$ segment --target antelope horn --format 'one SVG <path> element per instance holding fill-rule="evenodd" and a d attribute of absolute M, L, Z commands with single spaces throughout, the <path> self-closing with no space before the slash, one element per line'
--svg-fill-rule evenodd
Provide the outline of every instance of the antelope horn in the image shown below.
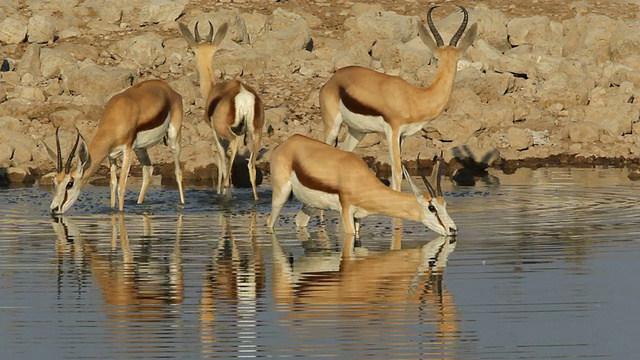
<path fill-rule="evenodd" d="M 59 135 L 59 127 L 60 129 L 59 125 L 56 129 L 55 138 L 56 138 L 57 158 L 57 171 L 59 174 L 62 170 L 62 158 L 60 142 Z"/>
<path fill-rule="evenodd" d="M 436 160 L 435 176 L 436 180 L 436 195 L 439 196 L 443 196 L 443 193 L 441 187 L 441 162 L 442 154 L 441 157 L 437 157 Z"/>
<path fill-rule="evenodd" d="M 69 174 L 71 169 L 72 161 L 75 155 L 80 138 L 80 134 L 78 130 L 77 133 L 77 138 L 75 143 L 69 155 L 65 168 L 65 173 Z"/>
<path fill-rule="evenodd" d="M 424 173 L 422 168 L 419 163 L 419 154 L 417 156 L 416 162 L 419 173 L 432 199 L 436 197 L 436 193 L 433 188 L 433 187 L 428 180 Z"/>
<path fill-rule="evenodd" d="M 198 28 L 199 22 L 200 21 L 197 21 L 194 28 L 194 34 L 196 43 L 200 43 L 201 41 L 201 39 Z"/>
<path fill-rule="evenodd" d="M 459 5 L 455 5 L 460 8 L 463 13 L 463 19 L 462 23 L 456 32 L 451 39 L 450 43 L 448 44 L 451 46 L 456 46 L 460 38 L 464 32 L 468 23 L 468 14 L 467 10 L 463 7 Z"/>
<path fill-rule="evenodd" d="M 207 37 L 207 42 L 210 43 L 213 41 L 214 30 L 213 23 L 212 25 L 211 21 L 208 21 L 210 29 L 209 33 Z"/>
<path fill-rule="evenodd" d="M 443 46 L 443 40 L 434 23 L 433 22 L 431 14 L 434 9 L 438 7 L 437 5 L 433 6 L 428 10 L 427 15 L 427 22 L 430 29 L 436 41 L 436 44 L 438 47 Z"/>

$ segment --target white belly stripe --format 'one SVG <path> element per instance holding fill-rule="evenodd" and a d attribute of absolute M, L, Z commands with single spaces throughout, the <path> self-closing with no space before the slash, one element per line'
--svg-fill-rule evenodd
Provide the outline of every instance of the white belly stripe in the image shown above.
<path fill-rule="evenodd" d="M 166 118 L 163 124 L 155 128 L 143 131 L 138 133 L 134 141 L 133 146 L 134 149 L 139 148 L 148 148 L 154 146 L 162 140 L 166 134 L 170 123 L 171 118 L 169 113 Z"/>
<path fill-rule="evenodd" d="M 308 188 L 301 184 L 293 171 L 291 177 L 292 190 L 297 199 L 309 206 L 314 208 L 340 211 L 341 209 L 338 194 L 332 194 Z"/>
<path fill-rule="evenodd" d="M 340 101 L 339 108 L 342 115 L 342 121 L 351 128 L 359 132 L 363 133 L 380 132 L 385 133 L 391 130 L 390 125 L 380 116 L 372 116 L 364 115 L 352 112 L 346 107 L 342 101 Z M 428 121 L 413 123 L 399 126 L 399 131 L 402 136 L 410 136 L 421 130 Z"/>
<path fill-rule="evenodd" d="M 351 128 L 355 130 L 363 133 L 380 132 L 385 132 L 385 128 L 388 128 L 389 126 L 384 120 L 381 116 L 370 116 L 359 114 L 352 112 L 346 107 L 342 101 L 340 101 L 339 108 L 342 115 L 343 122 Z"/>

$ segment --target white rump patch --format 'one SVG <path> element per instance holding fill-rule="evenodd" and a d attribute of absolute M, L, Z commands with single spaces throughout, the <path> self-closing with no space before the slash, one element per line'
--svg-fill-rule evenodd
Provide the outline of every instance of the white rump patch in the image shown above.
<path fill-rule="evenodd" d="M 242 86 L 241 87 L 240 92 L 236 95 L 235 99 L 236 115 L 235 121 L 232 127 L 238 126 L 243 119 L 247 119 L 246 125 L 250 130 L 254 130 L 253 127 L 253 123 L 255 104 L 255 97 L 253 93 L 252 93 Z"/>

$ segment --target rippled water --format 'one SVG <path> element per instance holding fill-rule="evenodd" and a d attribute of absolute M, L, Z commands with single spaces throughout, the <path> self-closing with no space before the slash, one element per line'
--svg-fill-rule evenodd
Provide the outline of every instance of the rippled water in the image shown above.
<path fill-rule="evenodd" d="M 66 217 L 53 221 L 49 216 L 50 189 L 36 187 L 0 189 L 0 359 L 81 359 L 284 357 L 491 359 L 535 359 L 578 358 L 635 359 L 640 350 L 637 338 L 640 260 L 639 184 L 627 181 L 625 169 L 541 169 L 517 171 L 514 175 L 495 174 L 496 178 L 472 188 L 445 186 L 450 212 L 461 232 L 455 241 L 438 237 L 418 224 L 373 216 L 363 220 L 362 238 L 354 242 L 341 237 L 336 213 L 326 212 L 326 223 L 311 222 L 308 232 L 297 232 L 292 219 L 300 205 L 294 201 L 286 206 L 273 236 L 264 228 L 270 208 L 270 189 L 264 185 L 260 188 L 261 199 L 255 206 L 250 191 L 235 190 L 233 202 L 224 203 L 208 188 L 191 188 L 186 192 L 187 204 L 179 207 L 177 190 L 154 185 L 143 205 L 136 205 L 133 190 L 127 198 L 124 215 L 110 212 L 107 187 L 90 186 Z"/>

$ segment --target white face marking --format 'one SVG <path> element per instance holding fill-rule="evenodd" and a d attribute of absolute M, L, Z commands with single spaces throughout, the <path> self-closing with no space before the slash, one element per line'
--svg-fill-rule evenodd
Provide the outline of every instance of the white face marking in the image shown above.
<path fill-rule="evenodd" d="M 292 190 L 297 199 L 309 206 L 314 208 L 341 211 L 341 207 L 338 195 L 323 192 L 306 187 L 301 184 L 294 173 L 292 171 L 291 178 Z"/>
<path fill-rule="evenodd" d="M 80 179 L 83 173 L 75 171 L 76 179 L 72 181 L 71 175 L 68 174 L 62 178 L 61 182 L 57 183 L 57 178 L 54 178 L 54 197 L 50 206 L 52 213 L 59 215 L 65 213 L 76 201 L 80 193 Z"/>
<path fill-rule="evenodd" d="M 428 200 L 423 197 L 417 200 L 423 208 L 422 223 L 432 230 L 443 236 L 453 235 L 457 232 L 457 227 L 449 215 L 446 208 L 446 203 L 443 204 L 436 200 L 437 199 Z M 430 206 L 436 211 L 430 211 Z"/>
<path fill-rule="evenodd" d="M 169 127 L 170 122 L 171 118 L 169 113 L 166 118 L 162 125 L 152 129 L 143 131 L 138 133 L 134 141 L 133 146 L 134 149 L 143 148 L 149 148 L 159 143 L 163 139 L 166 134 Z"/>

